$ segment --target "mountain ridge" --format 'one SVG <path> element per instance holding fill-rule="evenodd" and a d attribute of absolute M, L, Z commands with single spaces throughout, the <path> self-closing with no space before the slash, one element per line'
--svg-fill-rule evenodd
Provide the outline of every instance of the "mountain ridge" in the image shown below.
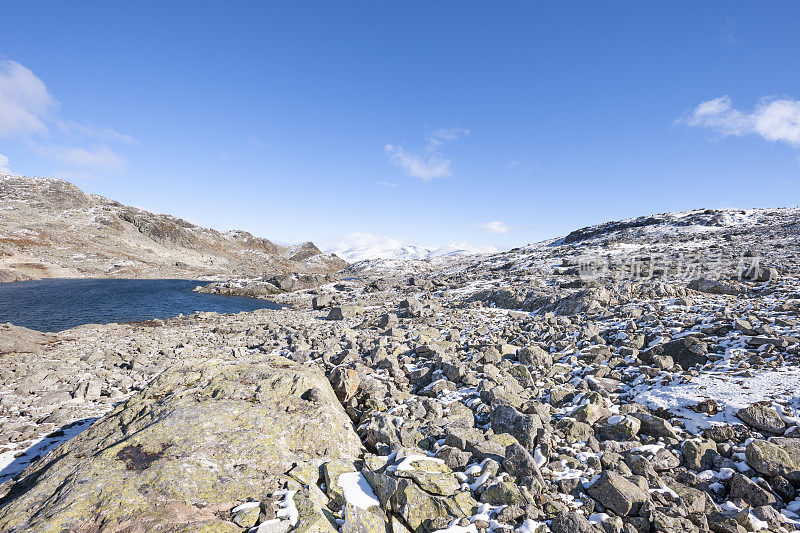
<path fill-rule="evenodd" d="M 154 213 L 93 194 L 88 194 L 69 182 L 54 178 L 35 178 L 0 174 L 0 281 L 14 281 L 56 277 L 143 278 L 209 278 L 274 275 L 292 273 L 332 273 L 348 264 L 333 254 L 324 254 L 311 242 L 293 246 L 283 246 L 241 230 L 223 232 L 203 227 L 171 215 Z"/>

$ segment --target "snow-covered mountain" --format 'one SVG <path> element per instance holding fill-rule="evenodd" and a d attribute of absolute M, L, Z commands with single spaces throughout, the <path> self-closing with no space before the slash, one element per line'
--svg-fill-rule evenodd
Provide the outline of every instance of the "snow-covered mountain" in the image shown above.
<path fill-rule="evenodd" d="M 348 236 L 347 240 L 339 243 L 326 250 L 351 263 L 365 260 L 380 259 L 419 260 L 450 256 L 475 255 L 495 253 L 499 250 L 494 247 L 471 246 L 464 243 L 455 243 L 435 248 L 430 248 L 402 242 L 394 238 L 365 233 L 355 233 Z"/>

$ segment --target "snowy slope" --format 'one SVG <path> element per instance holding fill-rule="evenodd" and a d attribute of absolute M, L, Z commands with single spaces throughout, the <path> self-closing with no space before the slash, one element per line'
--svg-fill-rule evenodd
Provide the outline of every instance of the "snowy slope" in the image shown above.
<path fill-rule="evenodd" d="M 409 244 L 403 244 L 397 241 L 385 241 L 360 246 L 356 245 L 346 248 L 334 248 L 329 251 L 351 263 L 364 260 L 379 259 L 414 260 L 419 260 L 450 256 L 474 255 L 496 253 L 497 249 L 493 247 L 481 247 L 455 243 L 436 248 L 430 248 Z"/>

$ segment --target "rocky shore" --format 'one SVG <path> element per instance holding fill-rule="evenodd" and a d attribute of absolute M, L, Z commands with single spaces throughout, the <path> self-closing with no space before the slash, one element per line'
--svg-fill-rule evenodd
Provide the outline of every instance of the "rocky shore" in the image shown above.
<path fill-rule="evenodd" d="M 199 531 L 394 533 L 574 532 L 791 531 L 800 529 L 800 258 L 798 209 L 734 211 L 705 210 L 637 219 L 577 230 L 565 238 L 482 258 L 460 258 L 439 262 L 359 262 L 322 285 L 285 292 L 275 299 L 292 307 L 226 316 L 208 313 L 141 323 L 83 326 L 48 336 L 5 326 L 0 337 L 0 531 L 84 532 Z M 251 277 L 245 284 L 276 283 Z"/>

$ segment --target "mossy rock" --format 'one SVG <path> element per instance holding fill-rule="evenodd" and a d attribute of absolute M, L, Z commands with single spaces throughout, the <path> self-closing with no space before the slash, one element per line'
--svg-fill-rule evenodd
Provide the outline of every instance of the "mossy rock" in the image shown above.
<path fill-rule="evenodd" d="M 236 525 L 218 519 L 239 503 L 248 499 L 263 500 L 277 487 L 278 477 L 291 469 L 294 463 L 305 461 L 319 464 L 337 458 L 354 460 L 361 451 L 361 443 L 325 376 L 318 370 L 274 355 L 246 362 L 191 358 L 159 375 L 146 390 L 135 395 L 77 437 L 61 445 L 27 468 L 0 500 L 0 531 L 55 533 L 74 530 L 133 531 L 179 530 L 182 526 L 194 531 L 235 531 Z M 321 393 L 306 401 L 303 395 L 314 387 Z"/>

